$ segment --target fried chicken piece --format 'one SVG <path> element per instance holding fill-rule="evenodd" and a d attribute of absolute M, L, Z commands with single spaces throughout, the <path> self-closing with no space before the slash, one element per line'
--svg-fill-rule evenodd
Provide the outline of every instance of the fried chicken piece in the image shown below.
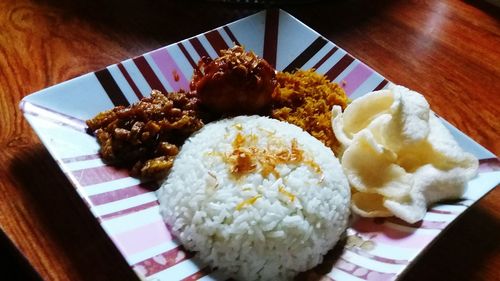
<path fill-rule="evenodd" d="M 277 84 L 276 81 L 275 69 L 265 60 L 257 56 L 252 52 L 246 52 L 242 46 L 235 46 L 233 48 L 221 51 L 221 56 L 214 60 L 203 56 L 194 72 L 193 78 L 191 82 L 191 89 L 195 91 L 200 99 L 202 106 L 208 110 L 220 115 L 229 115 L 252 114 L 258 113 L 270 106 L 272 94 Z"/>

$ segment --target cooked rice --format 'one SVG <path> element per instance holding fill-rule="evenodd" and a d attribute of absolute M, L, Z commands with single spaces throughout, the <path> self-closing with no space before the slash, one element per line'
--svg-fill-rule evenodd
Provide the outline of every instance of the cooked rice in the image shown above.
<path fill-rule="evenodd" d="M 331 151 L 319 141 L 296 126 L 264 117 L 250 116 L 241 116 L 208 124 L 184 144 L 167 179 L 158 192 L 162 215 L 175 235 L 189 251 L 194 251 L 200 260 L 228 276 L 243 280 L 286 280 L 319 264 L 325 255 L 336 243 L 346 227 L 349 214 L 350 191 L 346 178 L 337 159 Z"/>

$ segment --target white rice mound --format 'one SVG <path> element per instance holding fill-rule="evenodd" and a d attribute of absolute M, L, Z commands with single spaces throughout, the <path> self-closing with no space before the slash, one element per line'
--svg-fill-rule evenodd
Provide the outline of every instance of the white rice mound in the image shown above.
<path fill-rule="evenodd" d="M 350 193 L 348 182 L 337 159 L 329 148 L 297 126 L 265 117 L 251 116 L 240 116 L 208 124 L 186 141 L 176 159 L 167 179 L 158 191 L 161 212 L 166 222 L 186 249 L 195 252 L 198 259 L 225 275 L 241 280 L 286 280 L 321 263 L 325 254 L 335 245 L 348 225 Z M 294 140 L 307 161 L 280 163 L 274 168 L 276 172 L 264 177 L 257 164 L 255 171 L 240 177 L 235 177 L 230 165 L 223 158 L 234 150 L 233 143 L 238 133 L 257 143 L 262 148 L 277 146 L 290 147 Z"/>

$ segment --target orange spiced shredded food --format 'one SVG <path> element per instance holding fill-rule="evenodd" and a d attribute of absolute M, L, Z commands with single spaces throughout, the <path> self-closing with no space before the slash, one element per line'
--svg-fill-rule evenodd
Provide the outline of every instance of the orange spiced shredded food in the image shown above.
<path fill-rule="evenodd" d="M 166 96 L 159 91 L 153 90 L 150 97 L 143 98 L 138 102 L 127 107 L 123 106 L 118 106 L 110 110 L 102 112 L 86 122 L 89 129 L 94 133 L 100 146 L 100 153 L 102 158 L 109 163 L 121 166 L 132 167 L 131 175 L 147 179 L 160 179 L 164 177 L 173 165 L 173 161 L 179 150 L 178 146 L 182 144 L 186 138 L 203 126 L 202 120 L 198 117 L 197 108 L 198 101 L 193 94 L 184 92 L 171 93 Z"/>
<path fill-rule="evenodd" d="M 298 70 L 292 73 L 278 72 L 277 75 L 278 86 L 276 90 L 273 94 L 273 107 L 271 116 L 276 119 L 294 124 L 300 127 L 321 141 L 335 152 L 338 147 L 338 142 L 333 133 L 331 122 L 331 110 L 334 105 L 340 105 L 344 110 L 347 105 L 349 100 L 343 89 L 337 84 L 332 82 L 322 75 L 317 73 L 312 69 L 308 70 Z"/>

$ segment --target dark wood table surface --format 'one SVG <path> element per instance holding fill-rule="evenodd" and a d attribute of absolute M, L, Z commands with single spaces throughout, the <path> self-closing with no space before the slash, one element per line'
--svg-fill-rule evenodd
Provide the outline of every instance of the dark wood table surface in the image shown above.
<path fill-rule="evenodd" d="M 0 4 L 0 165 L 0 255 L 10 260 L 3 264 L 2 277 L 9 276 L 28 280 L 40 277 L 47 280 L 134 280 L 135 276 L 86 208 L 18 110 L 18 103 L 27 94 L 122 60 L 197 34 L 261 10 L 262 6 L 222 4 L 193 1 L 163 1 L 3 0 Z M 395 1 L 381 0 L 332 0 L 281 6 L 287 11 L 393 81 L 423 93 L 435 111 L 495 154 L 500 155 L 500 9 L 483 1 L 465 0 Z M 448 230 L 402 278 L 402 280 L 500 280 L 500 192 L 497 188 L 477 203 Z"/>

